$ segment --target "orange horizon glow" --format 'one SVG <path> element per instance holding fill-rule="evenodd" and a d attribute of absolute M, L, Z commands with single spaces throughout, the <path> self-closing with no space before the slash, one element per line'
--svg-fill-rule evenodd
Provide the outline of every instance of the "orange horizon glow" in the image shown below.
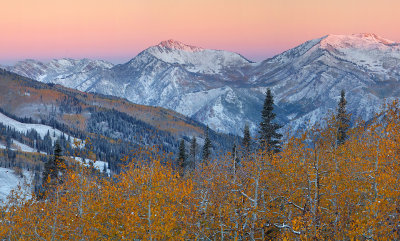
<path fill-rule="evenodd" d="M 0 63 L 9 63 L 28 58 L 43 60 L 66 57 L 103 59 L 119 63 L 130 59 L 146 48 L 167 39 L 174 39 L 188 44 L 206 48 L 227 50 L 239 53 L 251 60 L 257 61 L 262 60 L 296 46 L 308 40 L 321 37 L 328 34 L 348 34 L 365 32 L 374 33 L 388 39 L 398 42 L 400 38 L 400 31 L 398 31 L 400 1 L 396 0 L 228 0 L 107 0 L 27 0 L 0 1 L 2 8 L 0 27 L 2 33 L 0 37 Z"/>

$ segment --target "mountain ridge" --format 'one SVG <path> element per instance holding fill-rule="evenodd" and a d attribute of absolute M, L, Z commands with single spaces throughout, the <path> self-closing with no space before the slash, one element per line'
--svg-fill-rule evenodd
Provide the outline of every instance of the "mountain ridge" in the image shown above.
<path fill-rule="evenodd" d="M 400 49 L 397 43 L 374 34 L 332 35 L 332 34 L 309 41 L 266 60 L 254 64 L 239 54 L 218 50 L 209 50 L 172 40 L 163 41 L 157 45 L 149 47 L 127 62 L 84 74 L 80 72 L 63 79 L 55 78 L 52 82 L 89 92 L 94 92 L 123 97 L 134 103 L 163 107 L 171 109 L 209 125 L 212 129 L 230 133 L 240 134 L 245 123 L 249 123 L 252 130 L 256 130 L 266 88 L 271 88 L 275 96 L 276 107 L 279 121 L 286 125 L 286 129 L 298 130 L 308 122 L 315 123 L 318 115 L 322 117 L 336 108 L 336 103 L 341 89 L 345 89 L 349 95 L 349 109 L 357 116 L 368 120 L 385 100 L 398 97 L 396 90 L 400 77 Z M 361 103 L 361 108 L 357 109 L 357 103 Z"/>

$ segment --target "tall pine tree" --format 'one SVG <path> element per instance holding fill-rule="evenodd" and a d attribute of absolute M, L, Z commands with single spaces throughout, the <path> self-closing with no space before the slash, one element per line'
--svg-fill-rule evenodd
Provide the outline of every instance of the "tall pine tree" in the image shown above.
<path fill-rule="evenodd" d="M 205 134 L 205 139 L 202 152 L 202 158 L 205 162 L 209 161 L 210 156 L 211 154 L 211 150 L 210 150 L 212 146 L 211 147 L 211 142 L 209 138 L 209 128 L 208 125 Z"/>
<path fill-rule="evenodd" d="M 61 177 L 62 173 L 65 169 L 65 162 L 62 158 L 62 151 L 61 146 L 59 140 L 57 140 L 54 147 L 54 156 L 47 161 L 44 166 L 44 169 L 42 177 L 43 177 L 43 185 L 45 189 L 45 191 L 49 192 L 50 191 L 57 185 L 62 182 L 61 181 Z"/>
<path fill-rule="evenodd" d="M 343 89 L 341 92 L 341 97 L 338 105 L 338 109 L 336 118 L 337 122 L 337 141 L 338 145 L 340 145 L 344 143 L 347 138 L 347 132 L 350 126 L 350 115 L 347 113 L 346 108 L 347 101 L 345 97 L 345 92 Z"/>
<path fill-rule="evenodd" d="M 281 141 L 282 135 L 277 132 L 282 126 L 274 122 L 276 115 L 273 111 L 274 107 L 273 108 L 274 103 L 272 94 L 270 89 L 268 87 L 265 100 L 261 114 L 262 119 L 259 126 L 260 144 L 263 148 L 266 148 L 267 152 L 279 152 L 281 148 Z"/>
<path fill-rule="evenodd" d="M 181 175 L 183 175 L 185 171 L 185 169 L 187 165 L 187 157 L 186 152 L 185 143 L 183 139 L 181 139 L 179 146 L 179 153 L 177 162 L 179 171 Z"/>
<path fill-rule="evenodd" d="M 197 147 L 197 141 L 195 136 L 193 136 L 191 142 L 190 146 L 189 155 L 190 160 L 189 163 L 189 167 L 191 170 L 195 169 L 196 163 Z"/>
<path fill-rule="evenodd" d="M 249 126 L 247 123 L 244 128 L 243 136 L 242 145 L 244 149 L 245 155 L 248 155 L 251 151 L 251 137 L 250 133 Z"/>

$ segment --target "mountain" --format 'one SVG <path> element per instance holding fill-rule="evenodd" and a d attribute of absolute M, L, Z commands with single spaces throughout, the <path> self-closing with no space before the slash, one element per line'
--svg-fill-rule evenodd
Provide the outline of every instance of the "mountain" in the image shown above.
<path fill-rule="evenodd" d="M 353 115 L 353 119 L 358 118 L 369 120 L 381 107 L 385 100 L 400 97 L 400 45 L 373 34 L 355 34 L 353 35 L 329 35 L 318 39 L 312 40 L 261 63 L 249 73 L 253 86 L 266 87 L 271 87 L 275 95 L 277 105 L 285 110 L 292 127 L 299 128 L 305 123 L 309 122 L 314 123 L 336 108 L 342 88 L 346 92 L 348 103 L 348 109 Z"/>
<path fill-rule="evenodd" d="M 31 147 L 36 144 L 43 142 L 44 136 L 49 132 L 50 145 L 43 144 L 38 150 L 49 153 L 53 150 L 51 146 L 53 137 L 61 137 L 73 140 L 70 136 L 81 140 L 90 139 L 93 146 L 93 151 L 100 160 L 107 161 L 114 160 L 118 161 L 132 150 L 144 145 L 149 146 L 158 145 L 168 152 L 176 153 L 179 141 L 183 137 L 187 142 L 192 136 L 196 136 L 201 144 L 205 134 L 206 126 L 183 115 L 167 109 L 134 104 L 124 99 L 97 94 L 87 93 L 57 85 L 41 83 L 4 70 L 0 70 L 0 144 L 5 143 L 6 136 L 11 136 L 14 140 Z M 211 131 L 209 135 L 214 143 L 214 149 L 222 151 L 230 150 L 236 137 Z M 31 129 L 35 129 L 34 134 L 30 133 Z"/>
<path fill-rule="evenodd" d="M 188 45 L 172 40 L 164 41 L 143 51 L 126 63 L 109 67 L 104 67 L 81 74 L 72 73 L 57 76 L 44 72 L 38 80 L 62 84 L 82 91 L 93 92 L 122 97 L 134 103 L 168 108 L 208 125 L 213 129 L 229 133 L 241 134 L 243 126 L 247 121 L 254 133 L 258 122 L 266 88 L 271 88 L 273 92 L 279 121 L 286 126 L 286 130 L 296 131 L 323 118 L 330 111 L 335 110 L 341 90 L 345 89 L 348 99 L 348 107 L 354 118 L 370 119 L 381 106 L 384 101 L 399 97 L 400 69 L 400 49 L 399 44 L 373 34 L 355 34 L 353 35 L 329 35 L 309 41 L 274 57 L 258 63 L 253 63 L 239 54 L 217 50 L 210 50 Z M 28 76 L 12 65 L 8 70 Z M 59 76 L 72 76 L 63 79 Z"/>
<path fill-rule="evenodd" d="M 30 59 L 17 62 L 13 67 L 5 67 L 5 69 L 26 77 L 45 83 L 54 83 L 77 89 L 84 89 L 84 86 L 90 85 L 92 78 L 113 67 L 113 64 L 106 61 L 85 59 L 78 60 L 63 58 L 65 59 L 56 59 L 46 63 Z"/>
<path fill-rule="evenodd" d="M 227 132 L 235 132 L 238 119 L 246 118 L 246 114 L 252 115 L 253 111 L 247 110 L 254 98 L 248 99 L 247 93 L 234 90 L 229 86 L 240 86 L 246 77 L 242 71 L 252 66 L 251 62 L 238 54 L 219 50 L 209 50 L 191 46 L 172 40 L 168 40 L 145 50 L 127 63 L 114 66 L 110 69 L 105 68 L 91 72 L 84 72 L 88 79 L 82 79 L 83 74 L 62 74 L 54 77 L 55 70 L 34 79 L 46 82 L 53 78 L 50 82 L 64 85 L 64 86 L 88 92 L 93 92 L 122 97 L 134 103 L 155 106 L 159 106 L 178 111 L 184 115 L 192 117 L 201 122 L 210 125 L 211 129 Z M 241 104 L 243 115 L 237 116 L 237 95 L 242 96 L 242 100 L 247 102 Z M 6 68 L 8 70 L 26 76 L 32 77 L 14 66 Z M 36 69 L 36 66 L 28 63 L 30 67 L 26 69 Z M 238 118 L 235 121 L 229 118 Z"/>

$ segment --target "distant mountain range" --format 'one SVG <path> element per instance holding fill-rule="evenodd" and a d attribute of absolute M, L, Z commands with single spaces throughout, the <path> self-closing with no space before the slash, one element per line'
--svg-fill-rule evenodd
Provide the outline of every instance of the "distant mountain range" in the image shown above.
<path fill-rule="evenodd" d="M 10 128 L 9 133 L 14 139 L 19 135 L 19 141 L 30 149 L 35 148 L 35 138 L 27 132 L 34 128 L 41 138 L 50 130 L 53 141 L 63 135 L 67 138 L 71 136 L 82 140 L 89 139 L 93 146 L 93 151 L 101 161 L 115 162 L 139 147 L 156 145 L 162 147 L 164 151 L 177 153 L 178 145 L 181 138 L 185 139 L 188 144 L 193 135 L 198 139 L 198 143 L 202 146 L 207 126 L 192 119 L 168 109 L 134 104 L 124 99 L 116 97 L 83 92 L 58 85 L 41 83 L 4 70 L 0 70 L 0 124 Z M 224 152 L 231 149 L 238 137 L 221 133 L 217 133 L 211 130 L 209 134 L 214 150 Z M 5 145 L 5 137 L 0 134 L 0 148 Z M 47 150 L 40 151 L 52 151 L 51 147 Z M 16 134 L 11 131 L 20 132 Z"/>
<path fill-rule="evenodd" d="M 260 113 L 266 88 L 271 88 L 274 95 L 278 120 L 285 125 L 287 130 L 295 131 L 307 124 L 313 124 L 320 120 L 330 111 L 335 110 L 342 88 L 346 91 L 348 102 L 348 110 L 352 113 L 354 118 L 370 119 L 381 107 L 385 100 L 400 97 L 400 44 L 372 34 L 355 34 L 353 35 L 329 35 L 309 41 L 274 57 L 258 63 L 251 62 L 239 54 L 225 51 L 205 49 L 188 45 L 172 40 L 164 41 L 155 46 L 148 48 L 126 63 L 117 65 L 102 61 L 85 59 L 81 60 L 63 59 L 43 63 L 35 60 L 27 60 L 19 62 L 13 66 L 3 67 L 8 70 L 45 83 L 55 83 L 87 92 L 93 92 L 122 97 L 134 103 L 168 108 L 208 125 L 213 129 L 228 133 L 241 134 L 245 123 L 249 124 L 254 132 L 260 119 Z"/>

